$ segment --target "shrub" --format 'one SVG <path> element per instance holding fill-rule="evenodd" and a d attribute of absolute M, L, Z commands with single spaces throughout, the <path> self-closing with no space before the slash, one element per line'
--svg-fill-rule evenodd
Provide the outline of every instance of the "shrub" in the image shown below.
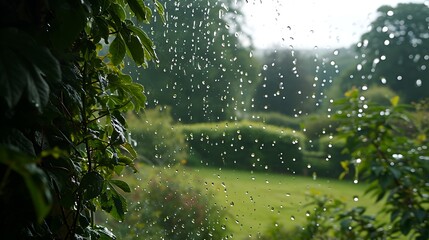
<path fill-rule="evenodd" d="M 182 128 L 186 135 L 187 139 L 193 159 L 192 164 L 200 164 L 210 166 L 245 169 L 252 170 L 265 170 L 279 172 L 301 173 L 303 168 L 302 143 L 304 140 L 304 136 L 294 130 L 272 126 L 254 122 L 242 121 L 244 122 L 230 122 L 184 125 Z"/>
<path fill-rule="evenodd" d="M 132 133 L 131 137 L 136 145 L 136 150 L 138 154 L 138 160 L 153 164 L 160 165 L 174 164 L 186 161 L 188 151 L 184 136 L 180 128 L 176 128 L 172 119 L 169 108 L 161 107 L 161 108 L 146 110 L 144 115 L 140 117 L 129 114 L 128 117 L 129 125 Z"/>
<path fill-rule="evenodd" d="M 429 155 L 428 142 L 429 127 L 422 122 L 412 118 L 409 113 L 410 106 L 398 105 L 399 97 L 391 98 L 391 106 L 382 106 L 365 101 L 357 89 L 353 89 L 346 93 L 346 99 L 339 101 L 341 108 L 336 117 L 343 122 L 342 126 L 339 130 L 342 137 L 346 138 L 346 147 L 352 158 L 344 164 L 354 165 L 358 167 L 360 177 L 370 185 L 366 191 L 376 197 L 375 201 L 382 201 L 383 205 L 378 212 L 388 214 L 392 226 L 390 230 L 392 234 L 415 239 L 429 239 L 429 216 L 426 205 L 429 201 L 429 186 L 426 181 L 429 174 Z M 416 113 L 428 112 L 429 106 L 423 102 L 415 109 Z M 406 125 L 414 125 L 418 131 L 410 133 L 407 129 L 397 127 Z"/>
<path fill-rule="evenodd" d="M 289 236 L 287 239 L 303 240 L 308 239 L 322 240 L 329 239 L 348 239 L 352 240 L 365 239 L 386 239 L 388 236 L 388 228 L 382 223 L 378 222 L 374 216 L 366 214 L 366 209 L 362 207 L 358 207 L 348 208 L 346 203 L 333 197 L 322 195 L 324 196 L 312 195 L 308 197 L 312 199 L 307 206 L 313 206 L 312 210 L 306 213 L 307 217 L 306 221 L 303 225 L 288 233 L 284 236 Z"/>
<path fill-rule="evenodd" d="M 385 106 L 389 106 L 391 103 L 390 104 L 390 99 L 398 95 L 392 90 L 388 87 L 378 86 L 373 85 L 375 86 L 370 86 L 367 91 L 363 92 L 362 91 L 362 95 L 368 99 L 370 101 L 377 104 Z"/>
<path fill-rule="evenodd" d="M 216 204 L 212 192 L 205 190 L 201 187 L 200 180 L 193 175 L 186 173 L 184 169 L 170 170 L 162 170 L 158 168 L 144 170 L 145 175 L 138 179 L 146 184 L 133 191 L 129 198 L 132 201 L 128 215 L 123 224 L 118 226 L 116 221 L 108 221 L 109 225 L 118 232 L 118 238 L 123 239 L 197 239 L 224 239 L 229 233 L 226 226 L 226 222 L 227 212 L 223 207 Z"/>
<path fill-rule="evenodd" d="M 338 128 L 338 121 L 334 119 L 329 117 L 325 114 L 315 114 L 306 116 L 300 118 L 302 131 L 309 139 L 317 139 L 326 135 L 335 133 L 337 128 Z"/>
<path fill-rule="evenodd" d="M 323 160 L 325 167 L 320 172 L 321 176 L 324 176 L 334 178 L 338 178 L 346 170 L 342 167 L 341 162 L 350 160 L 350 155 L 344 151 L 346 143 L 345 139 L 334 136 L 324 136 L 319 139 L 319 146 L 320 150 L 323 154 Z M 350 174 L 348 175 L 352 176 L 355 174 Z"/>

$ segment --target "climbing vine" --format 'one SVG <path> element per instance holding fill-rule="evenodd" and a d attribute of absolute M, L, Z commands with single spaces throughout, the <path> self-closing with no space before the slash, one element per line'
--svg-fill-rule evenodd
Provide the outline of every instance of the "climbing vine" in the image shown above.
<path fill-rule="evenodd" d="M 154 10 L 164 22 L 164 9 L 162 4 L 156 0 L 147 3 L 141 0 L 41 0 L 35 1 L 17 0 L 0 3 L 0 84 L 0 218 L 7 232 L 1 233 L 8 239 L 24 238 L 59 239 L 115 239 L 115 235 L 106 228 L 95 224 L 94 217 L 96 210 L 101 209 L 122 221 L 127 210 L 126 200 L 121 194 L 131 190 L 127 183 L 116 178 L 127 168 L 137 171 L 133 164 L 136 153 L 129 141 L 124 113 L 132 110 L 138 112 L 144 108 L 146 99 L 143 93 L 143 86 L 133 82 L 131 77 L 123 73 L 124 58 L 146 68 L 148 62 L 157 60 L 154 44 L 140 25 L 151 22 Z"/>

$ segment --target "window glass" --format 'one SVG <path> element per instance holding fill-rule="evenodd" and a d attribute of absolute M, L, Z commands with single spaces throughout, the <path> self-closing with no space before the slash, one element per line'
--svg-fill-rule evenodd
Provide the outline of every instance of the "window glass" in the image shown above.
<path fill-rule="evenodd" d="M 339 237 L 339 233 L 363 239 L 391 236 L 424 236 L 424 227 L 428 225 L 428 179 L 413 180 L 412 175 L 427 172 L 417 161 L 426 162 L 427 103 L 419 102 L 428 96 L 429 82 L 427 69 L 429 58 L 429 1 L 402 2 L 389 0 L 365 1 L 305 1 L 203 0 L 164 1 L 167 20 L 165 24 L 153 14 L 154 24 L 142 26 L 154 40 L 159 61 L 144 69 L 129 65 L 126 70 L 145 87 L 147 102 L 145 113 L 140 115 L 129 114 L 128 119 L 131 132 L 129 136 L 139 155 L 137 162 L 140 173 L 123 176 L 131 181 L 134 191 L 127 196 L 130 204 L 125 224 L 119 225 L 113 220 L 102 217 L 121 239 L 294 239 L 327 239 L 322 236 Z M 409 189 L 423 205 L 408 204 L 410 215 L 395 209 L 391 203 L 401 203 L 401 191 L 387 192 L 398 181 L 410 181 L 408 186 L 401 185 L 398 189 Z M 418 103 L 405 109 L 406 121 L 383 118 L 396 114 L 396 105 Z M 404 159 L 415 159 L 412 167 Z M 378 216 L 374 223 L 369 216 Z M 369 195 L 364 192 L 372 187 Z M 401 230 L 390 233 L 396 227 Z M 388 212 L 379 213 L 382 208 Z"/>

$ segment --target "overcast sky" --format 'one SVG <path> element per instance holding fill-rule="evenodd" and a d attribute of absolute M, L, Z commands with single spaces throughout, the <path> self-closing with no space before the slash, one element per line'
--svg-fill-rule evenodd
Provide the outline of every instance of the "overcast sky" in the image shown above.
<path fill-rule="evenodd" d="M 357 42 L 362 34 L 368 30 L 368 26 L 376 17 L 376 10 L 383 5 L 388 5 L 395 6 L 399 3 L 408 2 L 424 3 L 429 5 L 429 1 L 419 0 L 408 1 L 404 0 L 312 0 L 249 0 L 244 5 L 242 9 L 246 16 L 247 28 L 247 32 L 251 33 L 254 43 L 257 48 L 264 48 L 276 46 L 299 48 L 330 48 L 347 47 Z"/>

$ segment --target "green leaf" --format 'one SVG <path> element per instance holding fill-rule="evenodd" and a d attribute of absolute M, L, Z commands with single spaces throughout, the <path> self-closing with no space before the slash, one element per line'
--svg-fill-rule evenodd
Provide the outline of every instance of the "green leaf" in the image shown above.
<path fill-rule="evenodd" d="M 86 174 L 84 176 L 81 181 L 79 188 L 80 192 L 84 195 L 84 198 L 88 200 L 97 197 L 102 193 L 104 184 L 104 178 L 98 173 L 93 171 Z"/>
<path fill-rule="evenodd" d="M 23 179 L 26 185 L 29 194 L 33 202 L 33 206 L 36 213 L 37 218 L 38 222 L 42 222 L 46 215 L 50 212 L 52 200 L 52 197 L 45 172 L 38 167 L 34 161 L 34 159 L 29 157 L 29 156 L 3 146 L 0 146 L 0 163 L 5 165 L 12 170 L 19 174 Z"/>
<path fill-rule="evenodd" d="M 99 240 L 115 240 L 116 238 L 116 237 L 110 230 L 105 227 L 101 226 L 96 226 L 96 231 L 99 235 L 100 236 Z"/>
<path fill-rule="evenodd" d="M 86 216 L 81 213 L 79 215 L 79 222 L 82 228 L 85 228 L 89 226 L 90 224 L 90 222 Z"/>
<path fill-rule="evenodd" d="M 103 38 L 106 44 L 108 44 L 109 34 L 109 26 L 107 21 L 103 18 L 99 17 L 95 17 L 94 22 L 95 22 L 96 34 Z M 93 36 L 96 37 L 98 36 Z"/>
<path fill-rule="evenodd" d="M 50 90 L 49 86 L 46 82 L 41 76 L 41 73 L 37 70 L 39 69 L 33 69 L 33 79 L 27 83 L 27 94 L 28 101 L 41 111 L 42 110 L 42 106 L 44 106 L 48 103 L 49 99 Z"/>
<path fill-rule="evenodd" d="M 137 153 L 134 148 L 133 148 L 129 142 L 127 142 L 123 144 L 122 143 L 121 148 L 126 151 L 130 154 L 132 158 L 136 158 L 137 157 Z"/>
<path fill-rule="evenodd" d="M 6 146 L 11 149 L 15 149 L 32 156 L 36 156 L 36 155 L 33 144 L 21 131 L 14 128 L 9 128 L 11 129 L 2 129 L 4 130 L 0 132 L 2 138 L 1 139 L 0 143 L 5 146 Z"/>
<path fill-rule="evenodd" d="M 165 23 L 166 23 L 165 14 L 164 6 L 157 0 L 155 0 L 155 6 L 158 13 L 161 18 L 162 22 Z"/>
<path fill-rule="evenodd" d="M 147 7 L 149 6 L 144 6 L 145 16 L 146 18 L 144 22 L 145 23 L 149 24 L 152 20 L 152 12 L 151 8 Z"/>
<path fill-rule="evenodd" d="M 26 99 L 40 110 L 45 106 L 49 98 L 49 86 L 47 82 L 57 82 L 61 80 L 61 72 L 59 63 L 47 48 L 37 44 L 31 36 L 19 30 L 12 28 L 7 29 L 3 29 L 4 36 L 0 40 L 0 94 L 7 104 L 9 108 L 13 108 L 23 96 L 23 92 L 27 93 Z"/>
<path fill-rule="evenodd" d="M 127 0 L 127 2 L 132 11 L 135 15 L 136 16 L 138 21 L 142 21 L 146 20 L 145 9 L 144 11 L 145 6 L 143 0 Z"/>
<path fill-rule="evenodd" d="M 120 21 L 124 21 L 126 17 L 126 15 L 125 11 L 123 7 L 115 3 L 112 3 L 110 6 L 110 11 L 111 15 L 115 15 Z"/>
<path fill-rule="evenodd" d="M 111 54 L 111 58 L 112 64 L 117 65 L 119 65 L 123 60 L 125 56 L 126 51 L 126 47 L 124 41 L 121 36 L 122 35 L 118 34 L 111 44 L 109 48 L 109 53 Z"/>
<path fill-rule="evenodd" d="M 122 221 L 124 220 L 125 213 L 127 210 L 127 206 L 126 199 L 115 190 L 113 186 L 109 183 L 109 189 L 105 191 L 100 195 L 99 199 L 101 207 L 104 211 L 108 212 L 113 217 L 117 220 Z"/>
<path fill-rule="evenodd" d="M 400 98 L 399 96 L 395 96 L 391 98 L 390 101 L 392 106 L 395 107 L 398 105 Z"/>
<path fill-rule="evenodd" d="M 51 23 L 49 33 L 51 37 L 50 38 L 55 48 L 62 49 L 67 49 L 73 44 L 85 27 L 87 22 L 87 11 L 83 8 L 84 5 L 77 2 L 59 1 L 51 1 L 50 4 L 52 11 L 56 13 L 56 14 Z"/>
<path fill-rule="evenodd" d="M 122 124 L 116 117 L 112 116 L 111 119 L 111 124 L 113 128 L 113 131 L 111 137 L 111 142 L 113 143 L 117 143 L 122 144 L 126 142 L 125 128 Z"/>
<path fill-rule="evenodd" d="M 125 182 L 121 180 L 111 180 L 108 182 L 112 183 L 121 189 L 125 192 L 129 193 L 130 191 L 131 193 L 131 190 L 128 184 Z"/>
<path fill-rule="evenodd" d="M 137 65 L 141 65 L 145 63 L 144 53 L 143 46 L 139 38 L 136 36 L 132 34 L 130 34 L 126 40 L 125 42 L 128 49 L 130 53 L 132 58 L 135 62 Z"/>
<path fill-rule="evenodd" d="M 0 97 L 4 99 L 9 109 L 14 108 L 21 98 L 27 84 L 31 80 L 30 73 L 25 69 L 20 60 L 12 50 L 5 47 L 1 46 L 0 63 Z"/>
<path fill-rule="evenodd" d="M 155 52 L 155 47 L 152 41 L 144 31 L 140 28 L 133 26 L 128 26 L 129 29 L 138 36 L 145 49 L 153 59 L 158 59 L 158 58 Z"/>

